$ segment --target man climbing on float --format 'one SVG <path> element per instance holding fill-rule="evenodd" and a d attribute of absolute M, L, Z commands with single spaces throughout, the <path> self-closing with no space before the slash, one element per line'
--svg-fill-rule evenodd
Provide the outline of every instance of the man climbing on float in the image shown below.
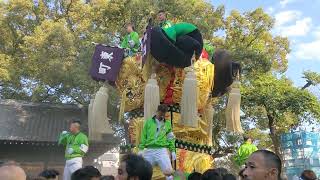
<path fill-rule="evenodd" d="M 123 48 L 129 50 L 128 54 L 126 55 L 131 56 L 132 56 L 138 52 L 140 45 L 139 36 L 137 32 L 135 32 L 135 29 L 133 24 L 132 23 L 128 23 L 126 27 L 127 34 L 124 38 L 121 43 L 121 48 Z"/>
<path fill-rule="evenodd" d="M 176 159 L 175 146 L 175 137 L 173 133 L 170 120 L 165 120 L 165 115 L 167 111 L 167 105 L 159 105 L 155 116 L 147 120 L 144 125 L 141 136 L 141 140 L 139 146 L 140 151 L 139 154 L 143 156 L 147 161 L 151 163 L 152 166 L 158 165 L 165 176 L 167 180 L 172 180 L 174 171 L 171 164 L 170 157 L 168 150 L 171 152 L 172 161 Z"/>

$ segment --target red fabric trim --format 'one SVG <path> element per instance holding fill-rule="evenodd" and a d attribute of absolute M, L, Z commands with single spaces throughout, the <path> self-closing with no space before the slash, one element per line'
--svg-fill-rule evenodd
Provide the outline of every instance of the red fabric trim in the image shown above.
<path fill-rule="evenodd" d="M 204 59 L 208 60 L 209 59 L 209 55 L 205 49 L 203 49 L 201 54 L 201 58 Z"/>
<path fill-rule="evenodd" d="M 171 78 L 169 83 L 167 87 L 166 88 L 166 94 L 163 101 L 164 104 L 173 104 L 173 85 L 175 78 L 175 68 L 171 66 L 167 65 L 163 65 L 166 66 L 168 68 L 171 74 Z"/>
<path fill-rule="evenodd" d="M 178 162 L 179 166 L 178 169 L 182 171 L 186 171 L 185 170 L 184 164 L 186 163 L 185 160 L 187 152 L 187 150 L 181 149 L 177 152 L 179 153 L 179 159 L 178 160 L 179 164 Z"/>

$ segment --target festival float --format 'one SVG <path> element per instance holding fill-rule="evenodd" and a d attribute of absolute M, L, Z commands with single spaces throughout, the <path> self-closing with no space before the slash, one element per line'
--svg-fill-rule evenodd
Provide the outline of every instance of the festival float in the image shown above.
<path fill-rule="evenodd" d="M 227 129 L 236 132 L 242 132 L 240 121 L 240 100 L 239 79 L 240 65 L 232 61 L 229 53 L 225 50 L 216 50 L 210 59 L 202 38 L 201 32 L 194 25 L 187 23 L 176 23 L 173 28 L 165 31 L 161 27 L 148 25 L 142 39 L 141 52 L 131 56 L 126 56 L 125 49 L 100 44 L 96 44 L 90 75 L 94 80 L 103 81 L 112 85 L 116 88 L 121 98 L 120 113 L 120 121 L 124 121 L 124 113 L 129 121 L 130 143 L 120 148 L 122 153 L 137 152 L 142 128 L 145 120 L 155 114 L 157 107 L 161 102 L 169 106 L 168 112 L 166 116 L 171 122 L 176 139 L 177 160 L 172 164 L 175 169 L 188 173 L 195 171 L 202 173 L 206 170 L 213 167 L 212 126 L 214 111 L 213 105 L 216 99 L 229 92 L 229 101 L 226 112 L 227 120 Z M 103 85 L 89 104 L 89 116 L 95 123 L 91 127 L 100 129 L 100 131 L 113 131 L 96 125 L 101 123 L 108 126 L 107 112 L 108 86 Z M 160 179 L 164 177 L 159 168 L 155 167 L 152 179 Z"/>

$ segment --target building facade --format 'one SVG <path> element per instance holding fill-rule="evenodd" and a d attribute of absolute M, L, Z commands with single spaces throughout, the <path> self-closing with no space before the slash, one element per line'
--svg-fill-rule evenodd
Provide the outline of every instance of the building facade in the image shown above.
<path fill-rule="evenodd" d="M 68 130 L 70 122 L 75 119 L 82 121 L 82 131 L 88 134 L 88 107 L 79 107 L 75 105 L 57 105 L 42 103 L 34 103 L 12 100 L 0 100 L 0 161 L 4 161 L 13 160 L 21 164 L 29 176 L 35 176 L 44 169 L 52 168 L 57 170 L 62 174 L 65 162 L 64 155 L 64 147 L 58 145 L 57 141 L 60 133 L 64 130 Z M 102 134 L 102 139 L 97 141 L 89 140 L 89 150 L 86 157 L 84 159 L 84 165 L 93 165 L 94 160 L 105 152 L 115 147 L 119 144 L 119 138 L 115 137 L 111 134 Z"/>

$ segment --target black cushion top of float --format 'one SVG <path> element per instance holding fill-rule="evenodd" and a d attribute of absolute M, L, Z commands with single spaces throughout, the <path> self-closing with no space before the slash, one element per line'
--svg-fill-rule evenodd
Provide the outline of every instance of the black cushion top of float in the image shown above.
<path fill-rule="evenodd" d="M 156 26 L 152 28 L 151 35 L 151 54 L 155 59 L 161 63 L 164 63 L 175 67 L 182 68 L 187 67 L 191 65 L 191 59 L 193 55 L 193 51 L 184 52 L 178 47 L 183 45 L 183 44 L 187 45 L 191 42 L 187 41 L 187 39 L 183 38 L 177 38 L 177 42 L 175 43 L 169 40 L 169 39 L 161 27 Z"/>

